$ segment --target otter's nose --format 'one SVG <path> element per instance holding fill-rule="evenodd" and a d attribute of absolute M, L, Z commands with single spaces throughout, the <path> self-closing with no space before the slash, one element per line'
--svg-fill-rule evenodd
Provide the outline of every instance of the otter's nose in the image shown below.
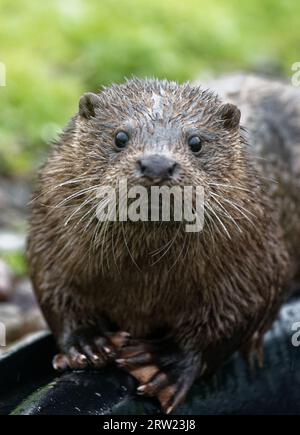
<path fill-rule="evenodd" d="M 177 164 L 175 160 L 171 158 L 164 155 L 156 154 L 151 154 L 142 157 L 137 160 L 137 166 L 139 171 L 141 175 L 147 178 L 152 181 L 159 182 L 165 180 L 171 179 L 174 175 L 177 169 Z"/>

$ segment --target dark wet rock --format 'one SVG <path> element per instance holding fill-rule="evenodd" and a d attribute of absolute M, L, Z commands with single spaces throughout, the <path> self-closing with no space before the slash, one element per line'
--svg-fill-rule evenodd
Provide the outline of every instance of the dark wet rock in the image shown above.
<path fill-rule="evenodd" d="M 155 419 L 160 412 L 157 402 L 137 395 L 136 390 L 137 384 L 134 379 L 112 366 L 96 371 L 91 370 L 70 372 L 59 375 L 52 370 L 51 361 L 57 351 L 53 337 L 46 334 L 39 334 L 36 338 L 16 347 L 6 356 L 0 359 L 0 415 L 8 414 L 23 415 L 98 415 L 110 416 L 127 415 L 146 415 L 147 420 L 151 414 Z M 255 415 L 259 414 L 280 415 L 284 414 L 299 415 L 300 393 L 300 355 L 298 343 L 292 342 L 295 332 L 294 325 L 300 321 L 300 300 L 296 299 L 284 305 L 271 330 L 266 335 L 264 341 L 264 365 L 260 368 L 256 365 L 251 371 L 239 354 L 235 354 L 211 379 L 196 381 L 184 403 L 176 411 L 176 415 L 214 415 Z"/>

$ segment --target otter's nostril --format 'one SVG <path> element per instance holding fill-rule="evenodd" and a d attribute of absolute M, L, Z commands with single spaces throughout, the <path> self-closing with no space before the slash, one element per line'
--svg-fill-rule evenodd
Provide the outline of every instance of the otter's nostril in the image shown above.
<path fill-rule="evenodd" d="M 170 177 L 174 175 L 175 170 L 177 166 L 177 164 L 175 161 L 171 166 L 168 171 L 168 174 Z"/>
<path fill-rule="evenodd" d="M 146 170 L 146 166 L 143 164 L 142 159 L 138 159 L 136 163 L 136 166 L 138 170 L 141 174 L 145 174 L 144 173 Z"/>

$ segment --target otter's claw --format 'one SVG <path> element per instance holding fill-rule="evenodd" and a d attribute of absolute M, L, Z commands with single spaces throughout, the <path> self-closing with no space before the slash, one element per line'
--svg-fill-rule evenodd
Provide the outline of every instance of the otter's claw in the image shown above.
<path fill-rule="evenodd" d="M 53 366 L 55 370 L 64 371 L 69 369 L 74 370 L 81 370 L 90 366 L 97 369 L 101 368 L 114 359 L 122 347 L 126 345 L 130 337 L 128 333 L 121 331 L 114 333 L 108 333 L 102 336 L 97 336 L 91 337 L 90 334 L 84 334 L 84 332 L 74 333 L 70 341 L 71 345 L 65 346 L 64 352 L 57 354 L 53 360 Z"/>
<path fill-rule="evenodd" d="M 138 394 L 157 398 L 161 405 L 163 412 L 169 414 L 183 401 L 193 382 L 199 369 L 196 364 L 194 368 L 194 361 L 184 356 L 178 349 L 167 342 L 156 343 L 144 341 L 133 343 L 131 341 L 128 346 L 121 349 L 120 354 L 116 362 L 120 367 L 124 369 L 137 379 L 140 385 L 137 389 Z"/>

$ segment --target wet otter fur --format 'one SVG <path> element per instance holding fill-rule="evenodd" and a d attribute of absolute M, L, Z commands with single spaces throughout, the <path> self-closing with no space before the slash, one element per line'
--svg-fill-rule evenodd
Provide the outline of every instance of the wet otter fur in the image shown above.
<path fill-rule="evenodd" d="M 28 243 L 28 258 L 30 273 L 39 303 L 61 350 L 54 360 L 54 367 L 61 370 L 91 366 L 99 368 L 108 363 L 115 363 L 131 372 L 140 382 L 139 393 L 158 397 L 164 412 L 170 413 L 182 401 L 196 377 L 210 375 L 238 349 L 249 355 L 254 349 L 261 355 L 261 338 L 271 325 L 286 294 L 289 281 L 299 273 L 299 194 L 299 177 L 290 170 L 281 173 L 272 162 L 265 165 L 257 158 L 255 145 L 240 123 L 240 110 L 233 104 L 225 103 L 212 92 L 199 86 L 165 81 L 132 79 L 121 85 L 114 85 L 97 94 L 87 93 L 80 99 L 79 112 L 71 120 L 51 152 L 39 175 L 39 183 L 32 202 Z M 99 200 L 96 193 L 100 185 L 116 186 L 121 177 L 126 177 L 129 186 L 151 184 L 136 167 L 140 158 L 154 154 L 171 159 L 176 163 L 176 171 L 163 183 L 170 186 L 202 185 L 205 193 L 205 218 L 203 232 L 187 234 L 182 223 L 154 222 L 99 222 L 95 213 Z M 193 134 L 201 139 L 201 151 L 194 153 L 187 144 Z M 116 133 L 127 132 L 129 140 L 122 149 L 116 148 Z M 284 208 L 286 203 L 297 217 L 288 222 Z M 299 154 L 300 143 L 296 143 L 286 151 Z M 265 149 L 273 156 L 272 137 Z M 280 177 L 280 183 L 274 183 L 273 177 Z M 274 161 L 282 160 L 278 152 Z"/>

